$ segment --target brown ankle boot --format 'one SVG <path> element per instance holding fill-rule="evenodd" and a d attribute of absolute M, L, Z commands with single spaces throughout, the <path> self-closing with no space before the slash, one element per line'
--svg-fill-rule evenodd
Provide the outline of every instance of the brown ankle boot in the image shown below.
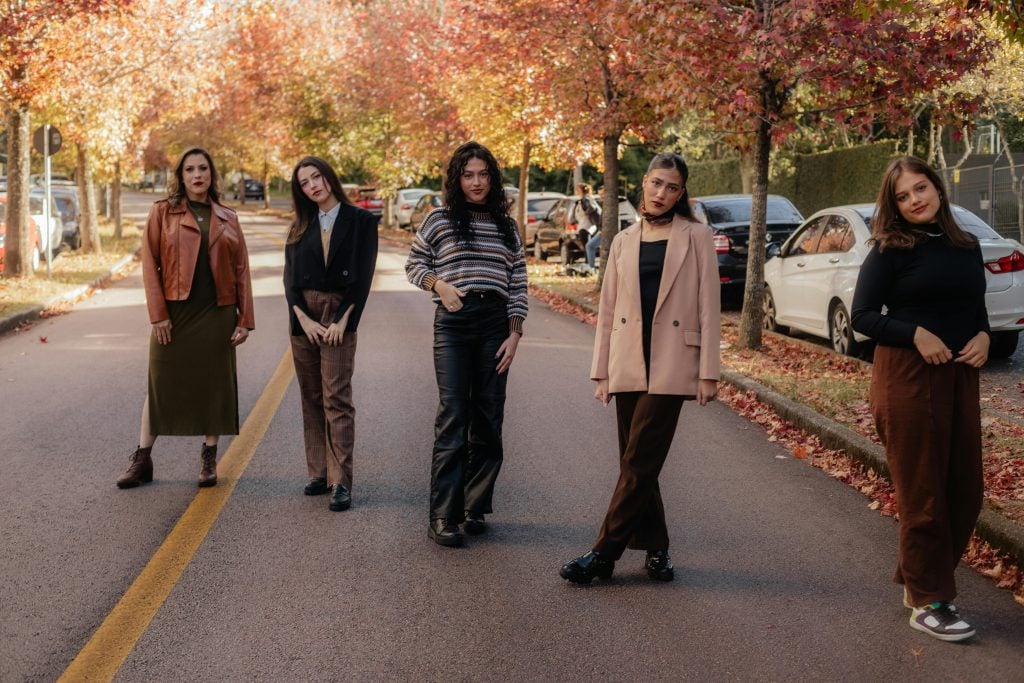
<path fill-rule="evenodd" d="M 123 489 L 136 487 L 142 484 L 151 482 L 153 478 L 153 464 L 151 458 L 151 447 L 143 448 L 138 446 L 137 449 L 132 455 L 130 459 L 130 465 L 126 471 L 116 482 L 117 487 Z"/>
<path fill-rule="evenodd" d="M 198 487 L 207 487 L 214 486 L 217 482 L 216 463 L 217 445 L 208 445 L 204 443 L 202 447 L 201 456 L 201 470 L 198 481 Z"/>

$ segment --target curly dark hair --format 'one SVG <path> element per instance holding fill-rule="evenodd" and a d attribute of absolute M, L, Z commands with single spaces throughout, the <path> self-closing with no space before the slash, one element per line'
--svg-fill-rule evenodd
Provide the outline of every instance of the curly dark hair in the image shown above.
<path fill-rule="evenodd" d="M 211 155 L 207 150 L 197 147 L 193 147 L 184 152 L 180 157 L 175 169 L 168 193 L 168 201 L 173 206 L 178 207 L 186 197 L 186 191 L 183 176 L 183 169 L 186 159 L 190 156 L 198 154 L 205 158 L 209 166 L 211 174 L 211 181 L 208 193 L 209 198 L 212 202 L 219 203 L 221 195 L 219 189 L 219 177 Z"/>
<path fill-rule="evenodd" d="M 474 236 L 469 209 L 461 184 L 461 177 L 469 161 L 474 158 L 482 160 L 485 164 L 490 183 L 485 203 L 487 210 L 502 236 L 505 245 L 514 252 L 519 246 L 519 236 L 516 224 L 508 212 L 508 204 L 502 184 L 501 172 L 497 160 L 487 148 L 476 142 L 471 141 L 458 146 L 447 166 L 444 191 L 445 215 L 452 226 L 458 241 L 465 243 L 470 242 Z"/>
<path fill-rule="evenodd" d="M 909 249 L 928 237 L 924 229 L 905 220 L 900 212 L 895 193 L 896 182 L 904 172 L 923 174 L 933 185 L 939 194 L 940 203 L 936 218 L 936 223 L 954 246 L 964 249 L 974 249 L 977 243 L 973 237 L 961 229 L 954 219 L 942 179 L 937 172 L 921 159 L 911 156 L 904 156 L 891 161 L 884 174 L 871 223 L 872 232 L 871 241 L 877 243 L 880 251 L 888 247 Z"/>

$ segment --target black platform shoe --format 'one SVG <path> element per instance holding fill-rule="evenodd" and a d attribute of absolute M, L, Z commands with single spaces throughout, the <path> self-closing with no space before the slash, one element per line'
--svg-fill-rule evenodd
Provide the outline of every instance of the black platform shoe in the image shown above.
<path fill-rule="evenodd" d="M 674 577 L 674 568 L 667 550 L 648 550 L 646 556 L 645 567 L 650 578 L 655 580 L 664 581 L 672 581 Z"/>
<path fill-rule="evenodd" d="M 465 532 L 472 535 L 476 535 L 483 534 L 486 530 L 486 525 L 484 515 L 483 513 L 471 512 L 466 512 L 464 526 Z"/>
<path fill-rule="evenodd" d="M 428 530 L 428 536 L 438 544 L 443 546 L 452 547 L 460 546 L 463 541 L 463 536 L 456 525 L 450 523 L 446 518 L 437 518 L 431 520 Z"/>
<path fill-rule="evenodd" d="M 615 561 L 602 557 L 597 551 L 593 550 L 568 562 L 562 566 L 559 573 L 562 578 L 574 583 L 588 584 L 595 578 L 607 579 L 611 577 L 614 569 Z"/>

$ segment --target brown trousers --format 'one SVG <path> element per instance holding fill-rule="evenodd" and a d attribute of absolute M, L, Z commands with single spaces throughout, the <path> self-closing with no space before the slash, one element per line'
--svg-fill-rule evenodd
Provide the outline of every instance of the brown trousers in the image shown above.
<path fill-rule="evenodd" d="M 352 491 L 355 408 L 353 402 L 351 381 L 353 373 L 357 339 L 356 332 L 345 332 L 341 345 L 333 346 L 312 344 L 304 335 L 291 335 L 291 347 L 301 399 L 305 445 L 308 474 L 311 478 L 324 477 L 330 485 L 339 483 Z M 304 289 L 303 295 L 309 311 L 325 327 L 332 322 L 342 299 L 341 294 Z"/>
<path fill-rule="evenodd" d="M 669 541 L 658 479 L 672 442 L 684 400 L 682 396 L 649 394 L 645 392 L 625 392 L 615 394 L 620 460 L 620 475 L 594 550 L 614 561 L 619 559 L 626 548 L 649 550 L 668 549 Z"/>
<path fill-rule="evenodd" d="M 983 500 L 979 382 L 979 370 L 961 363 L 927 364 L 916 349 L 876 346 L 871 385 L 871 405 L 878 433 L 883 443 L 896 492 L 899 521 L 899 558 L 893 581 L 905 585 L 912 605 L 921 606 L 934 601 L 951 601 L 956 595 L 954 572 L 972 534 Z"/>

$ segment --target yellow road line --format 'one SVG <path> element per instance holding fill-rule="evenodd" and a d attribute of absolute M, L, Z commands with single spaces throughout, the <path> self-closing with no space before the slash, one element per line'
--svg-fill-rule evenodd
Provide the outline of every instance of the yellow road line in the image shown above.
<path fill-rule="evenodd" d="M 290 351 L 286 351 L 275 371 L 245 422 L 218 465 L 218 486 L 200 490 L 172 530 L 137 578 L 61 676 L 59 681 L 109 681 L 113 678 L 168 596 L 216 520 L 254 454 L 278 408 L 294 374 Z"/>

